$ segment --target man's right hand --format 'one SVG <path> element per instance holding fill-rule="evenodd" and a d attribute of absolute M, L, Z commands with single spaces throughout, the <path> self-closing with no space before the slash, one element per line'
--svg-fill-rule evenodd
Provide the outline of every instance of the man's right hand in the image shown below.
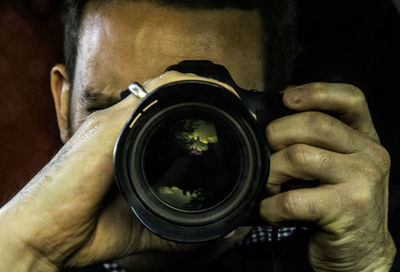
<path fill-rule="evenodd" d="M 79 266 L 126 255 L 135 252 L 139 252 L 160 242 L 142 227 L 119 194 L 110 190 L 113 183 L 113 170 L 112 153 L 115 142 L 124 124 L 139 101 L 135 96 L 131 95 L 123 101 L 105 110 L 94 113 L 86 120 L 78 131 L 65 145 L 45 168 L 39 173 L 8 203 L 1 210 L 0 230 L 3 239 L 8 237 L 25 245 L 25 249 L 34 251 L 37 256 L 41 256 L 58 267 L 66 265 Z"/>
<path fill-rule="evenodd" d="M 33 263 L 29 265 L 29 271 L 51 271 L 66 266 L 83 266 L 142 252 L 155 250 L 184 251 L 198 249 L 201 245 L 179 244 L 164 240 L 149 232 L 137 219 L 120 193 L 114 188 L 113 149 L 118 135 L 139 101 L 133 94 L 110 108 L 93 113 L 50 162 L 9 202 L 0 209 L 0 245 L 8 244 L 7 248 L 0 246 L 4 253 L 11 247 L 16 250 L 9 250 L 6 256 L 2 253 L 2 262 L 0 262 L 0 271 L 11 271 L 19 257 L 30 256 L 40 264 L 44 264 L 41 269 L 32 269 Z M 196 75 L 182 74 L 173 70 L 143 84 L 148 92 L 168 82 L 184 79 L 193 79 Z M 231 238 L 219 245 L 220 250 L 232 244 L 235 239 Z M 22 268 L 14 271 L 25 271 Z"/>

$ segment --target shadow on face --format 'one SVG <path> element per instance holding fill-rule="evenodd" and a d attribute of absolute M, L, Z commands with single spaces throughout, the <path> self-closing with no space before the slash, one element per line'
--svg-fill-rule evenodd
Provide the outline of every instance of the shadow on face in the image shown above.
<path fill-rule="evenodd" d="M 99 6 L 90 3 L 85 11 L 81 28 L 73 87 L 72 95 L 68 95 L 71 105 L 63 115 L 70 117 L 70 136 L 74 133 L 91 112 L 110 106 L 119 101 L 119 92 L 125 89 L 131 82 L 136 81 L 142 83 L 149 79 L 162 74 L 166 67 L 184 60 L 210 60 L 216 63 L 224 65 L 230 72 L 238 85 L 246 89 L 263 89 L 263 81 L 262 32 L 261 19 L 257 10 L 249 11 L 230 8 L 226 9 L 192 9 L 177 7 L 162 6 L 152 3 L 129 1 L 117 1 Z"/>

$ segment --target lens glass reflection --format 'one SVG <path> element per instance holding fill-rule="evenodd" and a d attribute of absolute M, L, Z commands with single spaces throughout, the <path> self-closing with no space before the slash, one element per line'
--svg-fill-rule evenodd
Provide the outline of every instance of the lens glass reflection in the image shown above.
<path fill-rule="evenodd" d="M 225 199 L 232 191 L 240 174 L 241 156 L 238 136 L 232 125 L 222 118 L 214 117 L 188 118 L 183 118 L 181 114 L 178 116 L 170 116 L 158 123 L 154 131 L 150 136 L 144 150 L 144 170 L 147 182 L 155 195 L 164 202 L 176 208 L 191 211 L 201 210 L 213 207 Z"/>

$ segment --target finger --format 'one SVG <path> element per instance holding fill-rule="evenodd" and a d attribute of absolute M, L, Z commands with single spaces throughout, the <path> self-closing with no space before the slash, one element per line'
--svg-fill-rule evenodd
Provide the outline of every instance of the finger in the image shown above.
<path fill-rule="evenodd" d="M 79 129 L 54 157 L 42 171 L 38 173 L 19 195 L 24 195 L 24 191 L 29 191 L 31 199 L 35 198 L 43 200 L 44 210 L 48 207 L 48 203 L 53 203 L 55 206 L 68 208 L 68 202 L 73 207 L 72 203 L 79 202 L 76 206 L 81 206 L 81 211 L 85 212 L 85 207 L 94 207 L 98 208 L 113 182 L 114 171 L 113 171 L 112 154 L 115 142 L 124 124 L 139 101 L 135 96 L 131 95 L 122 101 L 104 110 L 100 110 L 91 114 L 87 120 L 83 123 Z M 36 201 L 38 207 L 40 201 Z"/>
<path fill-rule="evenodd" d="M 330 112 L 355 129 L 377 140 L 378 139 L 377 134 L 374 128 L 366 100 L 363 92 L 359 89 L 349 84 L 327 83 L 311 83 L 284 90 L 283 103 L 291 109 L 301 111 L 317 110 Z"/>
<path fill-rule="evenodd" d="M 105 109 L 97 111 L 98 112 L 102 113 L 103 112 L 108 113 L 116 111 L 122 111 L 128 109 L 132 112 L 135 108 L 143 98 L 138 97 L 131 93 L 117 103 Z M 117 93 L 119 92 L 115 92 L 113 93 Z M 121 116 L 119 119 L 121 120 Z"/>
<path fill-rule="evenodd" d="M 272 224 L 288 222 L 289 221 L 310 221 L 322 225 L 323 219 L 335 216 L 336 211 L 335 207 L 339 207 L 340 203 L 337 194 L 333 191 L 331 186 L 326 185 L 315 188 L 308 189 L 301 189 L 289 191 L 272 196 L 265 199 L 260 203 L 260 213 L 261 217 Z"/>
<path fill-rule="evenodd" d="M 158 77 L 147 80 L 143 85 L 146 89 L 149 92 L 154 90 L 165 84 L 173 82 L 188 80 L 196 80 L 210 82 L 215 84 L 220 85 L 235 95 L 239 97 L 239 96 L 234 89 L 230 85 L 220 81 L 211 78 L 205 77 L 200 76 L 192 73 L 183 73 L 175 71 L 169 71 L 164 73 Z"/>
<path fill-rule="evenodd" d="M 271 155 L 270 160 L 270 172 L 266 187 L 268 192 L 272 194 L 280 193 L 282 184 L 294 178 L 302 180 L 317 180 L 324 184 L 335 184 L 342 183 L 350 178 L 353 161 L 346 155 L 304 144 L 296 144 L 287 147 Z"/>
<path fill-rule="evenodd" d="M 266 127 L 266 134 L 268 142 L 272 150 L 280 150 L 290 145 L 301 143 L 315 146 L 337 152 L 344 153 L 352 153 L 364 148 L 364 137 L 347 125 L 339 120 L 325 113 L 311 111 L 313 112 L 304 112 L 283 117 L 273 121 Z"/>

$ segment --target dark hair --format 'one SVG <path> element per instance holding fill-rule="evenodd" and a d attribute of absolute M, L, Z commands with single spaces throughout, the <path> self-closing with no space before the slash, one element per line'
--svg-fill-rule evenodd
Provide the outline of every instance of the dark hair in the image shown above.
<path fill-rule="evenodd" d="M 265 58 L 267 60 L 264 69 L 265 86 L 267 90 L 275 91 L 280 90 L 286 86 L 290 81 L 292 68 L 294 59 L 298 53 L 298 46 L 296 40 L 295 5 L 293 0 L 129 0 L 132 1 L 146 1 L 155 3 L 161 5 L 173 6 L 179 8 L 202 9 L 218 9 L 230 7 L 245 10 L 250 10 L 259 9 L 263 19 Z M 62 16 L 64 27 L 64 53 L 66 69 L 71 84 L 73 84 L 77 54 L 80 28 L 84 10 L 89 2 L 97 2 L 99 5 L 116 0 L 63 0 Z"/>

